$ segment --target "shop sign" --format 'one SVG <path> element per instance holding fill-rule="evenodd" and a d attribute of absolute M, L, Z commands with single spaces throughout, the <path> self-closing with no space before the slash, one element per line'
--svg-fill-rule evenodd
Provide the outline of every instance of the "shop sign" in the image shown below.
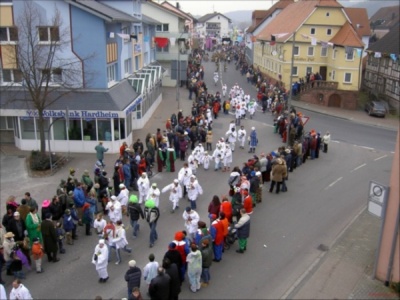
<path fill-rule="evenodd" d="M 139 98 L 137 98 L 125 111 L 126 115 L 127 115 L 133 111 L 134 111 L 137 106 L 143 101 L 143 98 L 141 97 Z"/>
<path fill-rule="evenodd" d="M 69 118 L 119 118 L 119 117 L 118 113 L 113 112 L 109 111 L 91 111 L 85 110 L 81 111 L 73 110 L 69 110 L 68 113 L 69 114 Z M 46 118 L 65 118 L 66 114 L 66 110 L 46 110 L 44 111 L 43 112 L 43 117 Z M 39 115 L 37 110 L 27 110 L 26 113 L 26 117 L 38 117 Z"/>

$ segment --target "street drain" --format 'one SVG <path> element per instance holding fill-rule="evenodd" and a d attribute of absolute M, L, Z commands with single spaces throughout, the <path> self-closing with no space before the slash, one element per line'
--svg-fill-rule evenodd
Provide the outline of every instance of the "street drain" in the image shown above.
<path fill-rule="evenodd" d="M 319 250 L 325 252 L 329 250 L 329 247 L 324 244 L 320 244 L 317 248 Z"/>

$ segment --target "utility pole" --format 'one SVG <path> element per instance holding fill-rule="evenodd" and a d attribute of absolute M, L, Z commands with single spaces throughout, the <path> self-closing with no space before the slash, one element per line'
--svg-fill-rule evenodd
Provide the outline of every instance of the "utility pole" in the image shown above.
<path fill-rule="evenodd" d="M 294 58 L 295 40 L 296 32 L 297 31 L 293 32 L 292 43 L 292 51 L 291 60 L 290 75 L 289 92 L 288 103 L 287 101 L 288 110 L 287 121 L 288 119 L 287 130 L 287 146 L 289 146 L 289 142 L 290 126 L 290 107 L 292 99 L 293 93 L 292 85 L 293 83 L 293 74 L 294 62 Z"/>

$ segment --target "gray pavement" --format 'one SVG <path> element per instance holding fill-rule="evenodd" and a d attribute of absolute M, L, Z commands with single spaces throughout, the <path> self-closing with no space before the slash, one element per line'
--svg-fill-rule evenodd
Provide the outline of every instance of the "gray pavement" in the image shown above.
<path fill-rule="evenodd" d="M 327 251 L 323 251 L 319 257 L 281 298 L 288 299 L 373 299 L 382 298 L 399 299 L 390 289 L 385 287 L 382 282 L 375 280 L 371 277 L 375 259 L 375 253 L 377 248 L 380 226 L 380 220 L 363 210 L 346 227 Z M 53 183 L 65 178 L 70 167 L 77 169 L 77 174 L 81 174 L 84 169 L 92 169 L 95 159 L 93 154 L 81 154 L 75 153 L 71 154 L 71 160 L 60 170 L 49 178 L 32 178 L 28 176 L 25 164 L 25 157 L 30 153 L 18 150 L 12 145 L 2 144 L 0 148 L 1 170 L 1 184 L 0 188 L 1 204 L 2 209 L 9 194 L 21 195 L 28 190 L 34 195 L 39 195 L 51 179 Z M 399 120 L 395 118 L 376 119 L 361 111 L 347 111 L 336 108 L 324 107 L 295 101 L 291 104 L 302 109 L 347 119 L 364 124 L 397 130 L 399 126 Z M 149 121 L 143 129 L 134 132 L 133 141 L 140 137 L 143 141 L 147 133 L 155 133 L 157 128 L 165 128 L 166 118 L 178 110 L 175 88 L 163 88 L 163 100 Z M 180 92 L 181 97 L 179 104 L 185 115 L 190 113 L 191 101 L 187 100 L 187 90 L 182 88 Z M 106 155 L 105 161 L 107 165 L 112 165 L 115 159 L 115 155 Z"/>

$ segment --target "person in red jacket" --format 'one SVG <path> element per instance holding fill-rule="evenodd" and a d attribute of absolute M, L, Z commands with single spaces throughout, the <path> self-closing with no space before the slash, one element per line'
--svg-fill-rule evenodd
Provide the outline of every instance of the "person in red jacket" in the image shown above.
<path fill-rule="evenodd" d="M 224 239 L 224 226 L 222 222 L 218 219 L 217 220 L 217 216 L 213 214 L 212 216 L 211 214 L 211 218 L 213 221 L 210 227 L 210 232 L 213 239 L 213 245 L 214 257 L 213 261 L 218 262 L 222 261 L 222 255 Z"/>
<path fill-rule="evenodd" d="M 248 191 L 248 189 L 246 189 L 243 191 L 244 199 L 243 204 L 243 208 L 245 209 L 247 214 L 251 214 L 253 211 L 253 203 L 252 198 Z"/>
<path fill-rule="evenodd" d="M 128 147 L 127 143 L 125 142 L 124 141 L 120 148 L 120 156 L 123 156 L 124 158 L 125 152 L 125 151 Z"/>
<path fill-rule="evenodd" d="M 232 205 L 231 203 L 226 196 L 223 196 L 222 201 L 220 208 L 220 212 L 222 212 L 226 215 L 225 216 L 229 223 L 232 223 Z"/>
<path fill-rule="evenodd" d="M 213 107 L 214 119 L 217 119 L 219 111 L 220 111 L 221 107 L 220 103 L 218 102 L 220 101 L 216 101 L 213 103 Z"/>
<path fill-rule="evenodd" d="M 176 250 L 180 253 L 182 261 L 181 268 L 179 271 L 181 280 L 182 281 L 184 280 L 186 271 L 186 257 L 190 250 L 189 246 L 186 242 L 184 238 L 184 234 L 180 231 L 175 233 L 175 238 L 172 242 L 176 244 Z"/>

